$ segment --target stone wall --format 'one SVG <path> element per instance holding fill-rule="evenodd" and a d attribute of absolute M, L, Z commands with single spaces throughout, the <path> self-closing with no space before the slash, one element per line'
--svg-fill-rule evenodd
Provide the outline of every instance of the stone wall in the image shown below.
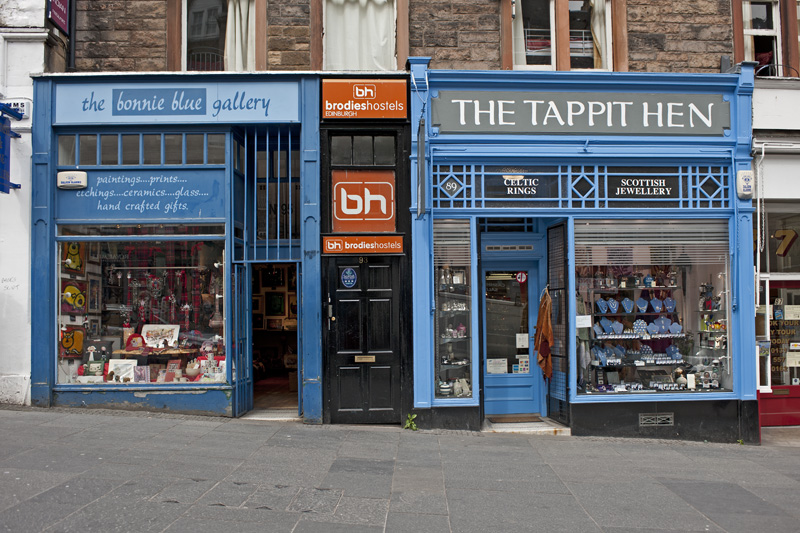
<path fill-rule="evenodd" d="M 411 56 L 431 56 L 430 68 L 443 69 L 500 69 L 500 0 L 410 0 L 409 15 L 410 37 L 409 48 Z"/>
<path fill-rule="evenodd" d="M 272 70 L 309 70 L 311 66 L 310 9 L 309 0 L 268 0 L 267 17 L 267 69 Z"/>
<path fill-rule="evenodd" d="M 167 4 L 166 0 L 76 0 L 76 59 L 75 63 L 77 71 L 167 71 L 167 33 L 166 18 Z"/>
<path fill-rule="evenodd" d="M 650 0 L 627 0 L 628 8 L 627 12 L 629 63 L 629 71 L 662 72 L 720 72 L 721 56 L 733 56 L 733 38 L 731 4 L 729 0 L 675 0 L 667 2 L 654 2 Z"/>

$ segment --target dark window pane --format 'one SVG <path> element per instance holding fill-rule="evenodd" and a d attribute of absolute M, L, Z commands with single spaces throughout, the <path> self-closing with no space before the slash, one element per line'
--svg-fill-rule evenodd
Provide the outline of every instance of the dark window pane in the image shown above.
<path fill-rule="evenodd" d="M 182 135 L 178 134 L 168 134 L 164 135 L 165 145 L 165 164 L 182 164 Z"/>
<path fill-rule="evenodd" d="M 352 160 L 352 144 L 351 137 L 347 136 L 337 136 L 331 138 L 331 163 L 334 164 L 344 165 L 351 164 Z"/>
<path fill-rule="evenodd" d="M 204 134 L 188 134 L 186 137 L 186 164 L 204 164 Z"/>
<path fill-rule="evenodd" d="M 208 164 L 225 164 L 225 134 L 208 134 Z"/>
<path fill-rule="evenodd" d="M 114 165 L 118 164 L 118 135 L 101 135 L 101 165 Z"/>
<path fill-rule="evenodd" d="M 377 165 L 394 165 L 395 161 L 394 136 L 377 136 L 374 140 L 374 163 Z"/>
<path fill-rule="evenodd" d="M 97 135 L 79 135 L 80 151 L 80 165 L 97 165 Z"/>
<path fill-rule="evenodd" d="M 135 165 L 139 163 L 139 157 L 140 153 L 139 146 L 139 135 L 122 135 L 122 164 L 131 165 Z"/>
<path fill-rule="evenodd" d="M 143 142 L 144 164 L 149 165 L 157 165 L 161 164 L 161 135 L 143 135 Z"/>
<path fill-rule="evenodd" d="M 373 139 L 372 136 L 353 136 L 353 164 L 362 165 L 373 165 L 373 147 L 372 143 Z"/>

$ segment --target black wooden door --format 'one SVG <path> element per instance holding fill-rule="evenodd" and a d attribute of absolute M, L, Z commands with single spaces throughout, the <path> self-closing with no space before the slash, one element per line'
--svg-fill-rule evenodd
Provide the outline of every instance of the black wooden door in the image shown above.
<path fill-rule="evenodd" d="M 399 258 L 387 256 L 333 257 L 327 259 L 326 307 L 324 344 L 326 355 L 326 408 L 330 423 L 400 423 L 399 286 Z"/>

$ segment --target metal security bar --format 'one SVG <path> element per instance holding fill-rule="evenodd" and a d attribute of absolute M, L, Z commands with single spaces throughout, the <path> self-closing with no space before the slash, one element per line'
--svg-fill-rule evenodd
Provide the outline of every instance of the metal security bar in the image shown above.
<path fill-rule="evenodd" d="M 299 129 L 291 127 L 253 127 L 240 130 L 235 134 L 233 146 L 234 172 L 234 260 L 249 262 L 280 261 L 300 261 L 300 162 Z"/>
<path fill-rule="evenodd" d="M 434 165 L 432 171 L 432 203 L 434 209 L 469 208 L 633 208 L 640 209 L 644 203 L 650 208 L 697 208 L 726 209 L 732 206 L 732 181 L 730 167 L 715 165 L 672 166 L 629 166 L 582 165 L 524 166 L 456 165 Z"/>
<path fill-rule="evenodd" d="M 551 227 L 547 229 L 548 265 L 547 278 L 549 291 L 552 301 L 551 320 L 554 342 L 551 352 L 553 374 L 548 383 L 547 399 L 548 409 L 548 417 L 566 424 L 570 423 L 569 398 L 569 355 L 567 349 L 568 309 L 569 301 L 567 297 L 567 243 L 566 224 L 562 223 Z"/>

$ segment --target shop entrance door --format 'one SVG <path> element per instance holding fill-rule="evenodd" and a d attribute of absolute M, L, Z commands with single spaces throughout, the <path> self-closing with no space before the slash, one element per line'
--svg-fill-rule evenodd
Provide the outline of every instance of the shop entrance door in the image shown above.
<path fill-rule="evenodd" d="M 533 339 L 538 309 L 539 279 L 538 262 L 485 263 L 483 270 L 484 295 L 483 308 L 484 332 L 483 361 L 484 383 L 484 414 L 489 415 L 542 413 L 543 385 L 541 370 L 536 363 L 536 355 L 533 349 Z"/>
<path fill-rule="evenodd" d="M 325 416 L 331 423 L 400 423 L 400 258 L 389 256 L 361 256 L 357 257 L 330 257 L 326 259 L 324 288 L 325 308 L 323 341 L 325 354 Z"/>

